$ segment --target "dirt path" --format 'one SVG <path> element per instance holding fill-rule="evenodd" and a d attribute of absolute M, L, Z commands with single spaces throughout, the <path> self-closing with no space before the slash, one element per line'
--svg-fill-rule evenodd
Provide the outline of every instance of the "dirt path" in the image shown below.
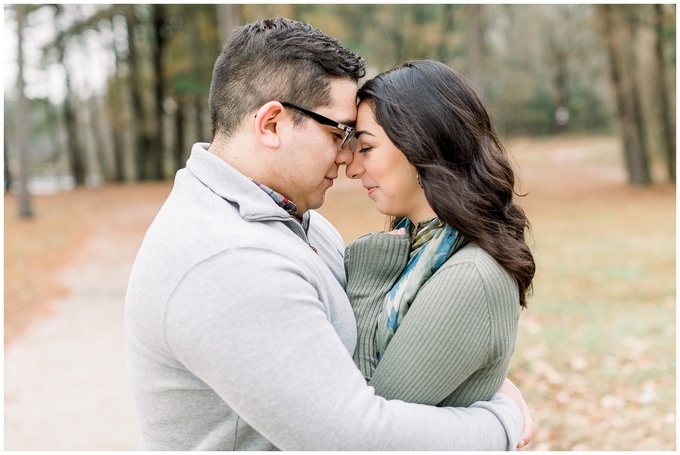
<path fill-rule="evenodd" d="M 155 204 L 138 205 L 130 204 L 121 217 L 122 208 L 97 221 L 69 264 L 59 272 L 61 282 L 67 289 L 67 296 L 50 303 L 51 313 L 46 317 L 38 317 L 19 338 L 7 346 L 5 352 L 5 418 L 4 450 L 136 450 L 139 432 L 127 383 L 123 327 L 124 297 L 131 266 L 141 239 L 139 232 L 130 228 L 148 222 L 159 207 Z"/>

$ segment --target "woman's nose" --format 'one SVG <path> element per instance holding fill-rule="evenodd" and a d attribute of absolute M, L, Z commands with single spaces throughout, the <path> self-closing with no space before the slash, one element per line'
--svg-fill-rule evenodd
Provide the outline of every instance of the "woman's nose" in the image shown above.
<path fill-rule="evenodd" d="M 355 179 L 360 177 L 363 172 L 363 168 L 359 163 L 359 158 L 355 155 L 350 163 L 347 164 L 346 169 L 346 174 L 348 178 Z"/>

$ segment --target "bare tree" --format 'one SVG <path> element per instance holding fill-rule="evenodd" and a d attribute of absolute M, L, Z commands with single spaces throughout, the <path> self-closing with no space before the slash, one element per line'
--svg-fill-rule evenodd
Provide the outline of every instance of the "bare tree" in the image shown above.
<path fill-rule="evenodd" d="M 31 197 L 28 188 L 28 155 L 29 149 L 28 145 L 29 131 L 28 101 L 25 92 L 25 83 L 23 73 L 24 69 L 23 34 L 26 12 L 26 6 L 22 4 L 15 5 L 17 20 L 18 50 L 18 62 L 17 89 L 18 93 L 16 119 L 15 125 L 16 133 L 17 148 L 19 155 L 19 182 L 20 186 L 19 203 L 19 216 L 22 218 L 28 218 L 33 216 Z"/>
<path fill-rule="evenodd" d="M 644 135 L 641 128 L 642 122 L 638 91 L 635 79 L 635 65 L 630 44 L 635 31 L 635 24 L 627 17 L 621 17 L 621 9 L 629 5 L 597 4 L 597 11 L 602 23 L 603 38 L 609 59 L 610 75 L 615 94 L 621 124 L 620 128 L 624 147 L 624 158 L 628 175 L 629 183 L 639 185 L 647 185 L 651 183 L 651 177 Z"/>
<path fill-rule="evenodd" d="M 110 20 L 113 38 L 111 44 L 114 60 L 114 73 L 112 81 L 109 85 L 108 90 L 108 103 L 109 123 L 112 129 L 113 171 L 113 181 L 122 183 L 125 179 L 125 154 L 123 148 L 123 131 L 124 125 L 120 114 L 123 110 L 124 106 L 121 83 L 122 76 L 121 66 L 124 60 L 121 54 L 121 50 L 116 37 L 117 17 L 122 17 L 115 7 L 110 10 Z"/>
<path fill-rule="evenodd" d="M 478 89 L 482 93 L 484 89 L 484 32 L 482 15 L 483 11 L 482 5 L 476 4 L 471 4 L 467 6 L 467 30 L 469 65 L 470 70 L 469 75 L 470 80 Z"/>
<path fill-rule="evenodd" d="M 147 118 L 146 111 L 143 100 L 143 91 L 142 82 L 141 65 L 137 43 L 137 22 L 136 5 L 131 4 L 127 5 L 125 17 L 127 21 L 128 45 L 128 57 L 129 83 L 131 91 L 131 109 L 135 140 L 135 160 L 137 175 L 137 180 L 147 180 L 150 176 L 150 170 L 151 166 L 150 161 L 153 154 L 151 150 L 152 145 Z"/>
<path fill-rule="evenodd" d="M 9 192 L 11 186 L 12 178 L 11 173 L 9 169 L 9 161 L 8 150 L 9 148 L 7 142 L 6 135 L 4 141 L 3 157 L 4 159 L 3 163 L 4 177 L 4 191 L 5 193 Z"/>
<path fill-rule="evenodd" d="M 241 19 L 241 9 L 239 4 L 225 4 L 221 3 L 216 5 L 219 30 L 222 46 L 230 38 L 234 30 L 240 25 Z"/>
<path fill-rule="evenodd" d="M 76 114 L 76 110 L 73 105 L 73 95 L 71 87 L 71 70 L 66 61 L 66 55 L 67 37 L 60 25 L 63 12 L 63 6 L 55 3 L 53 6 L 55 14 L 55 23 L 58 28 L 57 35 L 55 42 L 55 47 L 58 54 L 58 61 L 64 70 L 64 82 L 65 94 L 63 105 L 64 120 L 66 128 L 68 155 L 72 174 L 77 185 L 81 185 L 85 184 L 86 175 L 85 164 L 85 153 L 79 140 L 80 134 Z"/>
<path fill-rule="evenodd" d="M 166 46 L 165 23 L 165 6 L 160 4 L 154 4 L 152 7 L 154 37 L 155 39 L 155 45 L 153 49 L 153 66 L 156 80 L 154 93 L 155 117 L 156 122 L 155 135 L 152 164 L 152 177 L 157 180 L 162 180 L 164 176 L 164 149 L 163 145 L 165 141 L 164 134 L 164 109 L 165 81 L 163 67 L 163 57 Z"/>
<path fill-rule="evenodd" d="M 558 132 L 563 132 L 567 129 L 568 123 L 568 114 L 570 93 L 569 92 L 569 74 L 568 69 L 570 57 L 569 50 L 572 44 L 569 40 L 565 39 L 564 32 L 570 33 L 572 30 L 564 30 L 570 25 L 570 12 L 568 8 L 572 5 L 551 5 L 548 24 L 550 28 L 546 34 L 545 39 L 550 66 L 554 69 L 554 74 L 552 79 L 553 95 L 555 110 L 555 125 Z"/>
<path fill-rule="evenodd" d="M 654 7 L 654 47 L 653 58 L 655 62 L 654 75 L 656 81 L 655 86 L 657 91 L 656 95 L 660 103 L 662 147 L 664 148 L 666 159 L 668 177 L 670 181 L 676 182 L 676 132 L 673 126 L 673 114 L 669 95 L 672 91 L 668 86 L 666 75 L 667 71 L 666 59 L 664 53 L 664 18 L 663 5 L 655 4 Z"/>

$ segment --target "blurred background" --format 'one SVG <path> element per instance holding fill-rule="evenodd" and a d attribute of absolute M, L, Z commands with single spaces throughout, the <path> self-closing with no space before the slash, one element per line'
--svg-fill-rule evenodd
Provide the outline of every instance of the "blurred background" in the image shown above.
<path fill-rule="evenodd" d="M 210 117 L 207 104 L 212 65 L 234 27 L 263 17 L 284 16 L 309 22 L 366 58 L 369 78 L 408 59 L 440 59 L 466 76 L 484 96 L 518 170 L 520 201 L 532 223 L 531 243 L 538 269 L 529 308 L 521 314 L 519 339 L 509 375 L 526 396 L 539 429 L 528 450 L 676 450 L 676 4 L 612 5 L 312 4 L 4 5 L 4 232 L 5 450 L 135 450 L 138 434 L 126 383 L 122 331 L 122 308 L 128 274 L 146 228 L 171 189 L 173 174 L 185 164 L 192 142 L 210 142 Z M 387 226 L 358 183 L 339 178 L 320 211 L 337 226 L 347 244 L 362 234 Z"/>

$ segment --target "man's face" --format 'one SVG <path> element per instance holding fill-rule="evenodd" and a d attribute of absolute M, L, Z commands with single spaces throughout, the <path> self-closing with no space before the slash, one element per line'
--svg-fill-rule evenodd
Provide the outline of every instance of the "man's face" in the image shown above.
<path fill-rule="evenodd" d="M 291 146 L 287 155 L 284 173 L 290 176 L 281 193 L 296 204 L 300 214 L 312 209 L 318 208 L 323 204 L 326 192 L 333 184 L 338 175 L 339 164 L 348 164 L 352 158 L 352 150 L 348 143 L 344 149 L 340 147 L 344 137 L 344 132 L 334 127 L 322 124 L 308 117 L 301 126 L 294 130 L 295 136 L 291 141 Z M 356 102 L 357 84 L 350 80 L 337 80 L 331 81 L 331 93 L 332 101 L 329 106 L 314 108 L 314 112 L 346 125 L 354 126 L 357 113 Z"/>

